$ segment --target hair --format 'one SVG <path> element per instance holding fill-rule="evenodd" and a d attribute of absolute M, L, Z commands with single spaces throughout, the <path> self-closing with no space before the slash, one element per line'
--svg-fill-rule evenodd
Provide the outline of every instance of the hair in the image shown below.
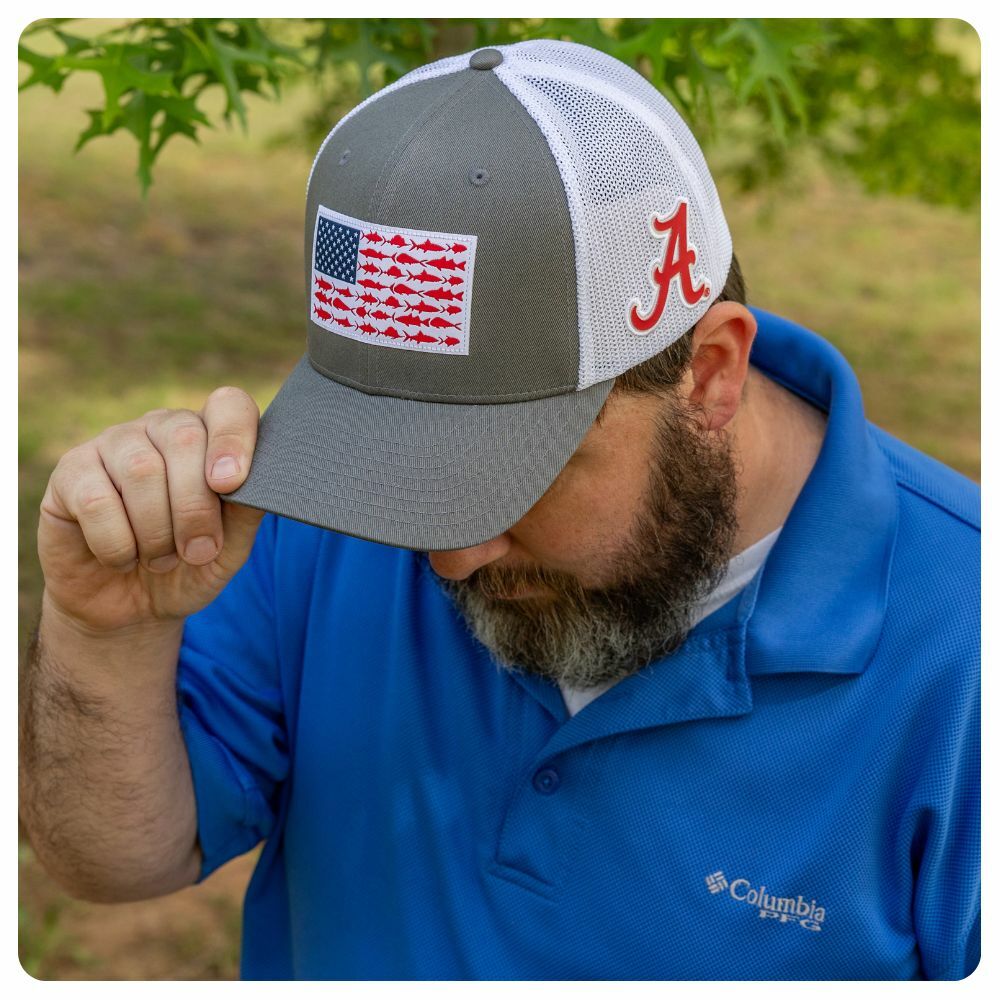
<path fill-rule="evenodd" d="M 664 350 L 617 376 L 605 404 L 614 396 L 647 394 L 670 396 L 691 364 L 694 326 Z M 724 287 L 713 303 L 729 301 L 746 305 L 746 285 L 738 259 L 734 252 Z M 597 416 L 597 422 L 601 421 L 604 411 L 604 405 Z"/>

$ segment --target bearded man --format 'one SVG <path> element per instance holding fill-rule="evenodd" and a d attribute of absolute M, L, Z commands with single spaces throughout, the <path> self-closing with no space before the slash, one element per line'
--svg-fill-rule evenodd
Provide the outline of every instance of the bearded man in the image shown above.
<path fill-rule="evenodd" d="M 749 307 L 714 182 L 691 132 L 663 97 L 621 62 L 576 44 L 536 40 L 441 60 L 405 76 L 344 117 L 323 143 L 309 179 L 305 230 L 308 351 L 260 422 L 254 402 L 239 389 L 216 390 L 199 413 L 161 410 L 108 430 L 60 460 L 43 501 L 38 544 L 47 584 L 39 636 L 22 699 L 22 813 L 40 859 L 74 893 L 101 901 L 134 899 L 177 890 L 264 842 L 245 905 L 243 976 L 266 979 L 850 979 L 963 978 L 978 962 L 978 488 L 866 421 L 856 376 L 821 336 Z"/>

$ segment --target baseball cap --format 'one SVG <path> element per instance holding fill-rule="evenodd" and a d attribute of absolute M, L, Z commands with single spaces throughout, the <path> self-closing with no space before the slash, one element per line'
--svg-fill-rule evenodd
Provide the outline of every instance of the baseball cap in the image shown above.
<path fill-rule="evenodd" d="M 357 106 L 336 124 L 319 149 L 308 180 L 305 221 L 307 351 L 265 412 L 248 478 L 229 500 L 384 544 L 419 550 L 455 549 L 479 544 L 509 529 L 536 503 L 571 457 L 601 408 L 617 376 L 664 349 L 698 321 L 724 286 L 732 256 L 731 239 L 712 177 L 693 134 L 669 102 L 636 71 L 598 50 L 570 42 L 535 39 L 445 58 L 410 72 Z"/>

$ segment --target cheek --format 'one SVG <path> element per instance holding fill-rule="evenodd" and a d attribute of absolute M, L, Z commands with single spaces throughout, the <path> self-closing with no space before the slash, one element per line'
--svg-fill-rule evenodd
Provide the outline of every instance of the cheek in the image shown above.
<path fill-rule="evenodd" d="M 615 476 L 598 476 L 595 470 L 581 467 L 565 470 L 549 490 L 522 521 L 526 543 L 549 565 L 572 572 L 581 578 L 600 573 L 601 567 L 619 552 L 631 533 L 634 517 L 644 501 L 648 478 L 645 468 L 617 468 Z"/>

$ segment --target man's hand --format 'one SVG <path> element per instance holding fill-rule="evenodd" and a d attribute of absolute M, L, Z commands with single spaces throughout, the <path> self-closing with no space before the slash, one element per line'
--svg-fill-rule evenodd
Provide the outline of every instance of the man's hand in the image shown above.
<path fill-rule="evenodd" d="M 90 631 L 106 632 L 159 621 L 179 621 L 210 603 L 246 560 L 263 512 L 219 501 L 219 497 L 236 489 L 245 480 L 255 448 L 259 411 L 251 397 L 235 387 L 214 390 L 199 413 L 187 410 L 155 410 L 134 421 L 109 428 L 94 439 L 69 451 L 55 467 L 42 502 L 38 536 L 39 557 L 45 578 L 46 599 L 58 612 Z"/>

